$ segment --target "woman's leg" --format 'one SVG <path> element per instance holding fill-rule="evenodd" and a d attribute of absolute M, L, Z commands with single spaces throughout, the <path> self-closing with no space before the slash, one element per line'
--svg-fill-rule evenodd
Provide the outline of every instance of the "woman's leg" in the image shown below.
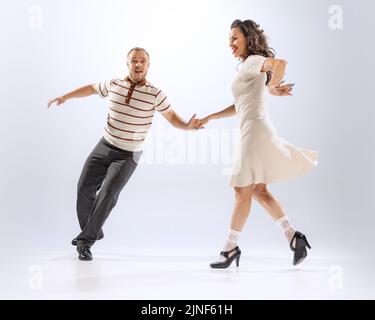
<path fill-rule="evenodd" d="M 279 220 L 285 216 L 285 213 L 280 203 L 279 203 L 268 189 L 266 184 L 259 184 L 255 186 L 255 187 L 252 194 L 253 198 L 270 214 L 275 221 Z"/>
<path fill-rule="evenodd" d="M 310 245 L 307 240 L 305 235 L 295 230 L 290 223 L 283 209 L 278 201 L 274 197 L 265 184 L 260 184 L 255 186 L 252 194 L 253 198 L 257 200 L 266 210 L 278 224 L 287 238 L 289 244 L 294 252 L 293 265 L 298 265 L 306 258 L 307 254 L 307 248 L 311 249 Z"/>
<path fill-rule="evenodd" d="M 246 222 L 250 212 L 252 200 L 253 185 L 241 188 L 237 187 L 234 188 L 235 192 L 235 199 L 236 199 L 231 221 L 231 229 L 241 232 Z"/>
<path fill-rule="evenodd" d="M 239 264 L 239 260 L 241 253 L 240 249 L 238 247 L 238 239 L 241 232 L 246 222 L 250 212 L 252 199 L 252 195 L 253 185 L 243 188 L 235 187 L 235 197 L 236 199 L 231 221 L 230 229 L 228 237 L 224 246 L 224 248 L 220 256 L 219 261 L 210 264 L 211 268 L 228 268 L 235 258 L 237 262 L 237 267 Z"/>
<path fill-rule="evenodd" d="M 288 220 L 288 218 L 285 213 L 281 205 L 275 198 L 272 193 L 268 190 L 266 184 L 259 184 L 255 186 L 252 194 L 253 198 L 264 208 L 279 225 L 281 227 L 289 242 L 291 241 L 295 233 L 295 229 L 291 225 Z"/>
<path fill-rule="evenodd" d="M 234 187 L 235 193 L 235 204 L 232 215 L 230 229 L 229 234 L 224 247 L 223 251 L 226 252 L 230 251 L 237 247 L 238 239 L 241 232 L 246 222 L 250 212 L 252 199 L 252 195 L 253 185 L 246 187 L 242 188 Z"/>

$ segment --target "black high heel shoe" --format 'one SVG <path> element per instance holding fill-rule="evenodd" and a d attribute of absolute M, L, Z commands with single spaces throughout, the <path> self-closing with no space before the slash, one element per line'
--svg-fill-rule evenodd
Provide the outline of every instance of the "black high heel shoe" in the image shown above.
<path fill-rule="evenodd" d="M 221 261 L 215 262 L 210 264 L 210 267 L 214 269 L 223 269 L 227 268 L 231 265 L 234 260 L 236 260 L 236 266 L 239 267 L 239 263 L 241 255 L 241 251 L 239 247 L 237 245 L 237 247 L 230 251 L 226 252 L 221 252 L 220 255 L 224 257 L 226 259 L 225 261 Z"/>
<path fill-rule="evenodd" d="M 290 247 L 292 251 L 294 251 L 293 265 L 295 266 L 301 263 L 307 256 L 307 252 L 306 247 L 310 249 L 311 249 L 311 247 L 307 240 L 306 236 L 300 232 L 296 231 L 290 243 Z M 295 246 L 293 246 L 294 240 L 295 242 Z"/>

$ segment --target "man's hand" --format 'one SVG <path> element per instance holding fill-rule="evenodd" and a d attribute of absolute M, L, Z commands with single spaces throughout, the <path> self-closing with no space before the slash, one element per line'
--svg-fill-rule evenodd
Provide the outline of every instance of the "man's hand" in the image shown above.
<path fill-rule="evenodd" d="M 55 102 L 58 106 L 64 103 L 68 100 L 75 98 L 82 98 L 90 96 L 98 93 L 96 87 L 98 86 L 94 84 L 90 84 L 85 86 L 84 86 L 62 96 L 56 98 L 48 102 L 48 108 L 50 108 Z"/>
<path fill-rule="evenodd" d="M 281 83 L 275 86 L 271 87 L 269 87 L 269 92 L 271 95 L 278 96 L 292 96 L 292 92 L 294 85 L 295 84 L 283 84 L 284 82 L 283 80 Z"/>
<path fill-rule="evenodd" d="M 187 130 L 199 130 L 200 128 L 199 124 L 199 120 L 197 119 L 196 118 L 196 114 L 194 114 L 192 118 L 191 118 L 187 124 Z"/>
<path fill-rule="evenodd" d="M 198 120 L 198 123 L 199 129 L 205 129 L 205 127 L 211 119 L 210 120 L 210 116 L 208 116 L 204 118 Z"/>
<path fill-rule="evenodd" d="M 61 96 L 49 101 L 48 104 L 48 110 L 55 102 L 57 105 L 58 106 L 62 104 L 65 103 L 66 100 L 64 96 Z"/>

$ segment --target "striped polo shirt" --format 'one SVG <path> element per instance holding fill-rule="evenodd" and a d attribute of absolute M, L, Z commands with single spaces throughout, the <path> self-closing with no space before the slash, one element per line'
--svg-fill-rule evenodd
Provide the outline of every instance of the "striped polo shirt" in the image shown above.
<path fill-rule="evenodd" d="M 104 139 L 115 146 L 124 150 L 135 152 L 142 151 L 146 136 L 152 124 L 155 111 L 164 114 L 172 110 L 167 97 L 163 92 L 146 81 L 142 84 L 138 85 L 132 84 L 125 80 L 114 79 L 102 82 L 97 85 L 98 93 L 102 98 L 109 98 L 109 110 L 107 122 L 104 132 Z"/>

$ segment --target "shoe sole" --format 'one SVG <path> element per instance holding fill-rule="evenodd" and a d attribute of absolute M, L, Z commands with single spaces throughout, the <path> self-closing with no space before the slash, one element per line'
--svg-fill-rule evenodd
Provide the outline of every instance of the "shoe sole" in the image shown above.
<path fill-rule="evenodd" d="M 88 262 L 93 260 L 93 258 L 90 259 L 84 258 L 79 257 L 80 262 L 81 261 Z"/>
<path fill-rule="evenodd" d="M 210 265 L 210 268 L 213 269 L 227 269 L 231 267 L 232 266 L 232 262 L 229 266 L 214 266 Z M 239 268 L 239 264 L 238 267 L 235 263 L 235 268 Z"/>
<path fill-rule="evenodd" d="M 216 267 L 210 266 L 211 269 L 228 269 L 229 267 L 230 266 L 226 267 Z"/>

